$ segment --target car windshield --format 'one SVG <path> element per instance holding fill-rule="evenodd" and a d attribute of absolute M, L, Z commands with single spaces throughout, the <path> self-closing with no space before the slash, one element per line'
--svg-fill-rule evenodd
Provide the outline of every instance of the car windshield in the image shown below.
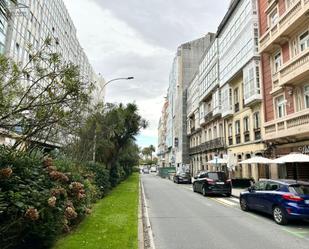
<path fill-rule="evenodd" d="M 208 177 L 214 180 L 226 180 L 227 178 L 225 174 L 226 173 L 220 172 L 210 172 L 209 174 L 208 172 Z"/>
<path fill-rule="evenodd" d="M 299 184 L 295 185 L 293 185 L 289 186 L 289 191 L 293 193 L 300 194 L 309 195 L 309 185 Z"/>

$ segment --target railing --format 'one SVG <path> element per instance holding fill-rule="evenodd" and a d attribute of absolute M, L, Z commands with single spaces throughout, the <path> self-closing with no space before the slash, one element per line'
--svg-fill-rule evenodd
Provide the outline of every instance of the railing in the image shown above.
<path fill-rule="evenodd" d="M 206 123 L 211 121 L 213 117 L 213 112 L 211 111 L 207 113 L 204 117 L 204 119 Z"/>
<path fill-rule="evenodd" d="M 218 137 L 220 138 L 213 139 L 209 141 L 203 143 L 197 146 L 190 148 L 189 151 L 190 154 L 194 154 L 201 153 L 206 151 L 215 149 L 224 148 L 225 146 L 225 141 L 223 137 Z"/>
<path fill-rule="evenodd" d="M 305 5 L 307 5 L 309 1 L 309 0 L 296 0 L 286 11 L 279 19 L 279 20 L 276 24 L 269 28 L 267 32 L 260 38 L 260 51 L 264 50 L 279 37 L 285 32 L 287 28 L 291 26 L 291 23 L 295 22 L 300 16 L 306 13 L 305 7 L 309 7 Z M 297 14 L 302 13 L 299 15 Z"/>
<path fill-rule="evenodd" d="M 280 68 L 279 85 L 283 85 L 287 83 L 292 80 L 297 74 L 297 76 L 301 74 L 302 73 L 309 71 L 308 62 L 309 64 L 309 49 L 306 50 L 295 57 L 290 59 L 290 62 L 287 63 Z"/>
<path fill-rule="evenodd" d="M 302 133 L 309 132 L 309 109 L 306 109 L 299 112 L 292 114 L 280 119 L 273 121 L 265 123 L 264 128 L 265 126 L 265 138 L 267 139 L 272 138 L 283 137 L 287 136 L 300 134 Z"/>

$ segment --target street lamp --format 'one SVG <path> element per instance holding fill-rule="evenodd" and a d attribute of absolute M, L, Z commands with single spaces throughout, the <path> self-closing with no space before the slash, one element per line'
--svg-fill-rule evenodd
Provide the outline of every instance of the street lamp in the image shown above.
<path fill-rule="evenodd" d="M 128 77 L 125 77 L 115 78 L 106 82 L 103 86 L 103 89 L 111 82 L 119 80 L 131 80 L 135 78 L 132 76 Z"/>
<path fill-rule="evenodd" d="M 131 80 L 135 78 L 132 76 L 129 77 L 121 77 L 112 79 L 106 82 L 103 86 L 101 90 L 101 91 L 111 82 L 121 80 Z M 97 138 L 96 127 L 95 130 L 94 138 L 93 147 L 93 162 L 95 162 L 96 156 L 96 136 Z"/>

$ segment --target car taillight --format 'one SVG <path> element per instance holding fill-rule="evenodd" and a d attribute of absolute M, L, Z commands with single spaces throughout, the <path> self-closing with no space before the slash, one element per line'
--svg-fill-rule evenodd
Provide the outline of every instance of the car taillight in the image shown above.
<path fill-rule="evenodd" d="M 212 179 L 206 179 L 209 185 L 210 184 L 215 184 L 215 181 Z"/>
<path fill-rule="evenodd" d="M 291 194 L 284 194 L 282 197 L 287 200 L 299 202 L 297 201 L 303 201 L 304 199 L 298 196 Z"/>

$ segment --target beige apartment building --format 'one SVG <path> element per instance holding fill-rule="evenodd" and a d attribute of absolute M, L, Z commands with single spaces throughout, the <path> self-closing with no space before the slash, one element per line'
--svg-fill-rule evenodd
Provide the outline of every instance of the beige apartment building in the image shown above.
<path fill-rule="evenodd" d="M 253 177 L 256 181 L 260 178 L 268 178 L 271 176 L 269 167 L 265 165 L 242 165 L 238 163 L 255 155 L 263 155 L 265 150 L 265 146 L 263 142 L 263 131 L 262 127 L 263 119 L 263 111 L 262 106 L 260 58 L 258 51 L 258 33 L 259 35 L 257 1 L 234 0 L 218 28 L 217 34 L 219 51 L 219 82 L 221 93 L 222 119 L 224 119 L 225 133 L 225 142 L 227 146 L 228 164 L 231 170 L 231 176 L 237 178 L 244 178 Z"/>

